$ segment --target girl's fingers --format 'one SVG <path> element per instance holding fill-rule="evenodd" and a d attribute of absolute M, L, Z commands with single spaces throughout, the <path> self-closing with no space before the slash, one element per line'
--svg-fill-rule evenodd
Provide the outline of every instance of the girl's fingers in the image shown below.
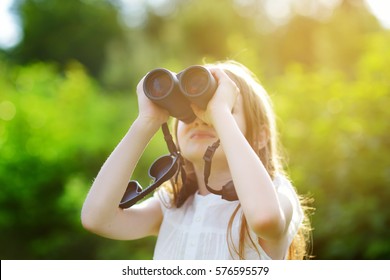
<path fill-rule="evenodd" d="M 218 103 L 225 104 L 231 109 L 233 108 L 239 93 L 239 89 L 233 80 L 221 69 L 220 69 L 215 68 L 210 70 L 216 79 L 218 84 L 218 86 L 216 91 L 214 100 L 211 100 Z"/>
<path fill-rule="evenodd" d="M 207 110 L 203 110 L 195 104 L 192 103 L 190 104 L 191 108 L 198 119 L 199 119 L 210 126 L 211 122 L 207 114 Z"/>

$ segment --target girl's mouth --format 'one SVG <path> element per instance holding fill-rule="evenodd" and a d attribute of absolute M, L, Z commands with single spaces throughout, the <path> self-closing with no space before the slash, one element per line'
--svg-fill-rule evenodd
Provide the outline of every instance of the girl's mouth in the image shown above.
<path fill-rule="evenodd" d="M 191 134 L 190 139 L 204 139 L 215 138 L 215 135 L 213 133 L 205 131 L 196 131 Z"/>

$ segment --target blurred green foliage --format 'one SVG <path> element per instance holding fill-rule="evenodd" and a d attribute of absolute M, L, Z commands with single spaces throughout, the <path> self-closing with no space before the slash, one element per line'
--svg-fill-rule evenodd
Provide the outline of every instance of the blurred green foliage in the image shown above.
<path fill-rule="evenodd" d="M 85 232 L 80 225 L 80 210 L 87 191 L 103 160 L 119 140 L 121 135 L 137 113 L 135 95 L 130 95 L 124 98 L 115 94 L 107 95 L 99 87 L 85 72 L 82 66 L 75 62 L 60 76 L 51 65 L 40 63 L 26 67 L 10 66 L 2 63 L 0 73 L 1 96 L 0 107 L 0 124 L 1 146 L 0 179 L 1 188 L 0 201 L 1 208 L 0 217 L 2 258 L 52 258 L 56 259 L 69 258 L 94 258 L 98 255 L 105 257 L 96 247 L 98 239 Z"/>
<path fill-rule="evenodd" d="M 282 25 L 275 24 L 266 12 L 264 1 L 190 1 L 184 0 L 150 1 L 126 14 L 125 9 L 114 11 L 121 1 L 69 1 L 65 10 L 55 1 L 19 0 L 25 38 L 14 50 L 4 51 L 0 63 L 0 258 L 5 259 L 148 259 L 152 257 L 155 237 L 134 241 L 114 241 L 98 237 L 82 229 L 79 216 L 83 201 L 94 178 L 105 159 L 120 140 L 137 114 L 135 86 L 145 73 L 155 67 L 166 67 L 176 72 L 192 64 L 232 58 L 242 62 L 256 73 L 271 96 L 277 113 L 281 139 L 287 158 L 288 170 L 299 192 L 314 197 L 315 214 L 311 217 L 313 226 L 313 254 L 316 259 L 390 259 L 390 209 L 387 204 L 390 197 L 390 110 L 390 31 L 382 29 L 375 19 L 359 1 L 343 1 L 334 9 L 319 7 L 321 15 L 328 14 L 327 18 L 297 14 Z M 160 132 L 148 147 L 133 176 L 144 185 L 148 184 L 147 171 L 151 161 L 167 152 Z M 56 22 L 56 30 L 76 30 L 75 38 L 69 32 L 50 41 L 37 40 L 53 33 L 51 22 Z M 109 15 L 109 29 L 116 32 L 100 33 L 90 26 L 102 24 L 103 15 Z M 80 49 L 69 43 L 69 38 L 83 40 Z M 24 56 L 15 56 L 24 47 Z M 89 60 L 92 50 L 98 54 Z M 27 50 L 32 39 L 37 41 Z M 94 8 L 87 11 L 82 7 L 89 6 Z M 43 17 L 48 10 L 51 17 Z M 121 14 L 123 21 L 115 21 Z M 63 56 L 48 55 L 67 53 Z"/>
<path fill-rule="evenodd" d="M 390 259 L 390 209 L 387 204 L 390 193 L 390 159 L 389 155 L 390 143 L 390 112 L 389 108 L 390 100 L 390 35 L 374 34 L 367 38 L 364 52 L 357 62 L 353 80 L 348 78 L 345 73 L 334 69 L 307 73 L 299 64 L 288 67 L 285 74 L 275 79 L 270 88 L 275 92 L 274 101 L 280 121 L 282 141 L 289 156 L 289 170 L 299 190 L 304 193 L 311 193 L 315 200 L 316 213 L 313 218 L 314 235 L 314 252 L 317 257 L 329 259 Z"/>
<path fill-rule="evenodd" d="M 123 30 L 120 24 L 118 24 L 118 13 L 115 7 L 110 1 L 100 0 L 89 1 L 71 0 L 64 1 L 58 0 L 16 0 L 22 21 L 23 37 L 19 45 L 12 50 L 11 55 L 14 60 L 19 63 L 27 63 L 39 61 L 43 61 L 56 62 L 60 67 L 64 68 L 70 59 L 76 59 L 86 66 L 90 73 L 96 77 L 100 75 L 105 62 L 106 53 L 105 50 L 108 44 L 123 40 Z"/>

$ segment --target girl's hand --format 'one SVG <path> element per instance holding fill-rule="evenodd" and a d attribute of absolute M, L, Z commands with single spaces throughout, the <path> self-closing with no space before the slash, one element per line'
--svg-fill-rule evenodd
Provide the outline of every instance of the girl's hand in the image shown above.
<path fill-rule="evenodd" d="M 191 106 L 196 116 L 209 125 L 213 125 L 213 115 L 222 113 L 224 111 L 232 112 L 239 94 L 239 89 L 232 79 L 222 70 L 217 68 L 210 69 L 210 70 L 217 82 L 217 87 L 216 91 L 214 95 L 209 102 L 207 106 L 206 110 L 202 110 L 197 106 L 193 104 Z"/>
<path fill-rule="evenodd" d="M 163 124 L 163 123 L 168 121 L 169 115 L 168 111 L 162 108 L 151 101 L 145 94 L 143 88 L 144 78 L 146 77 L 143 77 L 137 86 L 137 91 L 138 103 L 139 113 L 138 118 L 145 120 L 148 122 L 154 122 L 159 125 Z"/>

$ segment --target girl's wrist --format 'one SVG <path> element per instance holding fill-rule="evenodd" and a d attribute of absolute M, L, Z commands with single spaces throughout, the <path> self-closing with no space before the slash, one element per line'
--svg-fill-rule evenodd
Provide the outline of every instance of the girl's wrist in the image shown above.
<path fill-rule="evenodd" d="M 212 110 L 211 111 L 211 118 L 213 126 L 216 127 L 219 125 L 225 125 L 230 116 L 232 116 L 232 114 L 228 107 L 219 107 Z"/>
<path fill-rule="evenodd" d="M 155 132 L 161 127 L 162 123 L 165 123 L 163 121 L 155 118 L 143 116 L 139 115 L 136 119 L 132 125 L 133 126 L 137 127 L 137 128 L 142 130 Z"/>

